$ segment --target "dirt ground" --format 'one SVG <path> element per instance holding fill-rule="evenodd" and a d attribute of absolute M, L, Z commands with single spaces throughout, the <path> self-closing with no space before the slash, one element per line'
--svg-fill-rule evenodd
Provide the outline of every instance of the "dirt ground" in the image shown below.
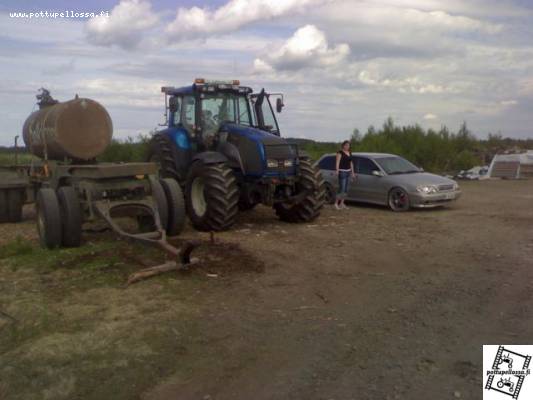
<path fill-rule="evenodd" d="M 396 214 L 379 207 L 352 205 L 348 211 L 337 211 L 328 206 L 313 225 L 287 225 L 276 220 L 273 212 L 263 206 L 241 215 L 234 230 L 217 235 L 218 244 L 210 246 L 207 236 L 188 228 L 182 237 L 202 239 L 205 245 L 195 254 L 202 259 L 200 267 L 187 273 L 168 274 L 124 288 L 128 273 L 161 260 L 157 252 L 115 241 L 110 234 L 87 234 L 86 244 L 80 249 L 46 251 L 38 249 L 30 209 L 25 223 L 0 227 L 0 399 L 139 399 L 143 400 L 378 399 L 482 399 L 482 344 L 533 344 L 533 181 L 487 181 L 462 183 L 463 197 L 450 208 Z"/>

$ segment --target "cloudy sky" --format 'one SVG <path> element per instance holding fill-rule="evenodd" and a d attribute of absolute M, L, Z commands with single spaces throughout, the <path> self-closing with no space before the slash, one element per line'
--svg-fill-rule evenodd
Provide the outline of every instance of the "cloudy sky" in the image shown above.
<path fill-rule="evenodd" d="M 444 124 L 455 131 L 464 120 L 479 138 L 492 131 L 513 137 L 533 137 L 533 0 L 183 0 L 99 0 L 88 2 L 68 0 L 0 0 L 0 144 L 10 144 L 34 106 L 36 89 L 45 86 L 60 100 L 72 98 L 74 94 L 95 99 L 107 107 L 114 121 L 116 138 L 153 130 L 162 120 L 163 104 L 160 85 L 189 85 L 195 77 L 218 78 L 237 78 L 246 85 L 286 94 L 286 106 L 280 118 L 283 135 L 321 140 L 340 140 L 349 136 L 354 127 L 364 131 L 371 124 L 378 126 L 390 115 L 398 124 L 415 124 L 436 128 Z M 13 18 L 10 12 L 108 12 L 110 17 L 86 18 Z"/>

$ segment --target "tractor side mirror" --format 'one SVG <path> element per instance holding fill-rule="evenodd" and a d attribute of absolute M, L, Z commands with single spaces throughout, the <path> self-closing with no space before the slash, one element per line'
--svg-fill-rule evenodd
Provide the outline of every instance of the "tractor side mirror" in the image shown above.
<path fill-rule="evenodd" d="M 277 113 L 281 113 L 282 109 L 283 109 L 284 105 L 282 98 L 278 97 L 276 101 L 276 109 Z"/>
<path fill-rule="evenodd" d="M 169 102 L 169 111 L 174 112 L 176 112 L 178 109 L 178 99 L 175 97 L 170 97 Z"/>

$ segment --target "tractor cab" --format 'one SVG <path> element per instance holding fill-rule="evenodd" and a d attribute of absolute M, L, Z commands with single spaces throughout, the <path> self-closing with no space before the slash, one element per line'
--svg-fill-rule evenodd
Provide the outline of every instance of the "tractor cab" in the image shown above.
<path fill-rule="evenodd" d="M 197 150 L 214 150 L 220 141 L 220 133 L 225 131 L 227 125 L 236 125 L 242 128 L 254 128 L 279 137 L 280 129 L 270 100 L 271 96 L 276 97 L 276 109 L 279 114 L 283 107 L 283 95 L 278 93 L 274 94 L 268 94 L 263 90 L 255 95 L 250 87 L 240 86 L 239 80 L 223 81 L 204 80 L 199 78 L 190 86 L 180 88 L 168 87 L 162 87 L 162 91 L 165 95 L 166 113 L 166 124 L 170 128 L 182 128 L 186 130 L 189 141 Z"/>
<path fill-rule="evenodd" d="M 321 176 L 305 155 L 300 153 L 298 147 L 281 137 L 275 111 L 280 113 L 284 106 L 283 95 L 279 93 L 268 93 L 263 89 L 255 94 L 250 87 L 240 85 L 239 80 L 223 81 L 196 79 L 192 85 L 178 88 L 172 87 L 161 87 L 165 97 L 165 129 L 155 133 L 151 141 L 149 159 L 159 163 L 161 175 L 176 179 L 185 189 L 189 215 L 193 224 L 200 230 L 224 230 L 233 223 L 237 209 L 248 210 L 260 203 L 274 207 L 280 219 L 295 222 L 309 221 L 317 217 L 323 202 L 319 191 Z"/>

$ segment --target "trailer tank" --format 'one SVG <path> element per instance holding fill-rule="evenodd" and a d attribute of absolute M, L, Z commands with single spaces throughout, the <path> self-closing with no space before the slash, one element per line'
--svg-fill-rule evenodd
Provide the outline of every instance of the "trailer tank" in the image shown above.
<path fill-rule="evenodd" d="M 26 120 L 23 127 L 23 139 L 30 152 L 39 157 L 54 160 L 72 159 L 85 161 L 93 159 L 103 153 L 112 140 L 112 121 L 106 109 L 96 101 L 86 98 L 77 98 L 64 102 L 59 102 L 51 98 L 48 91 L 43 90 L 39 103 L 40 109 L 32 113 Z"/>

